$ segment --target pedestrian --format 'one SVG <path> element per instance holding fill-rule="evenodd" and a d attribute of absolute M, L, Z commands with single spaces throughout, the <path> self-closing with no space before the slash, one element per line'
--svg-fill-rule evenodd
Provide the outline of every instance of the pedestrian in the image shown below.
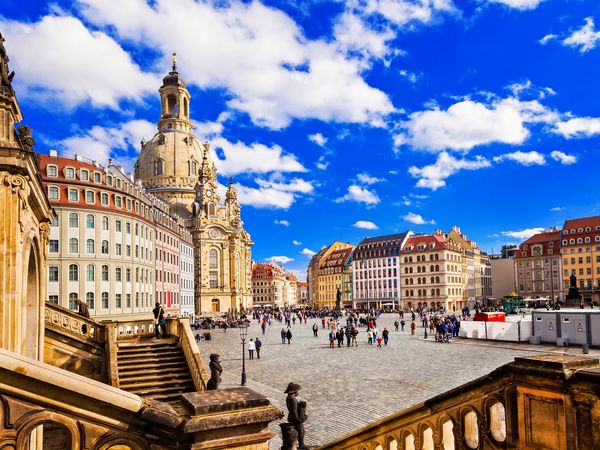
<path fill-rule="evenodd" d="M 155 338 L 159 338 L 159 327 L 161 331 L 163 339 L 167 337 L 166 325 L 164 319 L 164 310 L 161 305 L 157 302 L 153 311 L 154 318 L 155 322 Z"/>
<path fill-rule="evenodd" d="M 383 348 L 381 347 L 382 337 L 380 336 L 378 336 L 376 340 L 377 344 L 377 348 Z"/>
<path fill-rule="evenodd" d="M 345 329 L 345 334 L 347 343 L 347 347 L 350 347 L 351 343 L 351 330 L 349 326 L 348 325 Z"/>
<path fill-rule="evenodd" d="M 252 360 L 253 360 L 254 354 L 256 347 L 254 342 L 251 338 L 248 344 L 249 359 Z"/>
<path fill-rule="evenodd" d="M 382 335 L 385 346 L 387 346 L 389 338 L 389 330 L 388 332 L 387 328 L 384 328 Z"/>
<path fill-rule="evenodd" d="M 368 344 L 371 345 L 373 344 L 373 333 L 371 329 L 368 329 L 367 334 L 368 340 Z"/>
<path fill-rule="evenodd" d="M 398 332 L 399 330 L 399 323 L 397 319 L 394 323 L 395 331 Z"/>
<path fill-rule="evenodd" d="M 284 344 L 285 344 L 286 340 L 286 332 L 284 328 L 282 328 L 281 331 L 281 343 Z"/>
<path fill-rule="evenodd" d="M 401 331 L 404 332 L 405 325 L 405 321 L 402 319 L 400 323 L 401 327 Z"/>
<path fill-rule="evenodd" d="M 256 338 L 255 341 L 255 346 L 257 355 L 257 359 L 260 359 L 260 351 L 262 346 L 262 342 L 258 339 L 260 338 Z"/>
<path fill-rule="evenodd" d="M 312 328 L 314 336 L 314 337 L 318 337 L 318 327 L 317 323 L 314 323 Z"/>
<path fill-rule="evenodd" d="M 85 318 L 90 318 L 90 315 L 88 305 L 84 302 L 79 299 L 75 299 L 75 304 L 78 308 L 77 314 Z"/>
<path fill-rule="evenodd" d="M 325 327 L 326 319 L 324 318 L 321 319 L 322 326 L 323 330 Z"/>
<path fill-rule="evenodd" d="M 341 329 L 339 329 L 336 334 L 336 335 L 338 346 L 339 349 L 342 346 L 344 338 L 344 331 Z"/>
<path fill-rule="evenodd" d="M 410 326 L 411 330 L 411 335 L 414 335 L 415 333 L 416 325 L 414 321 L 412 321 Z"/>
<path fill-rule="evenodd" d="M 286 337 L 288 342 L 286 343 L 290 344 L 292 342 L 290 342 L 292 337 L 292 333 L 290 328 L 289 327 L 286 333 Z"/>
<path fill-rule="evenodd" d="M 264 320 L 261 324 L 262 334 L 265 334 L 266 328 L 266 323 Z"/>
<path fill-rule="evenodd" d="M 331 348 L 335 348 L 335 343 L 336 335 L 334 331 L 332 329 L 329 333 L 329 347 Z"/>

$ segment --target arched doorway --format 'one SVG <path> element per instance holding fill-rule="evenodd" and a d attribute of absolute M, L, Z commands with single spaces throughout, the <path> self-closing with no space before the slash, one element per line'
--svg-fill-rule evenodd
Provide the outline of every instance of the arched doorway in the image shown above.
<path fill-rule="evenodd" d="M 39 359 L 40 355 L 40 323 L 41 319 L 40 308 L 40 287 L 39 282 L 40 276 L 38 260 L 38 248 L 35 242 L 32 242 L 29 250 L 29 254 L 24 272 L 23 288 L 21 341 L 23 346 L 21 350 L 22 354 L 33 359 Z"/>
<path fill-rule="evenodd" d="M 219 299 L 213 298 L 211 304 L 211 311 L 214 312 L 220 312 L 220 303 Z"/>

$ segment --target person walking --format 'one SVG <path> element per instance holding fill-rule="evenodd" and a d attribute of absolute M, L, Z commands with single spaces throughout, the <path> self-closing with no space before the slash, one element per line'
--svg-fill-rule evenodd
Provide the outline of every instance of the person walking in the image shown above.
<path fill-rule="evenodd" d="M 347 343 L 347 347 L 350 347 L 351 343 L 351 330 L 349 326 L 348 325 L 345 329 L 345 335 Z"/>
<path fill-rule="evenodd" d="M 411 335 L 415 335 L 415 333 L 416 325 L 414 321 L 412 321 L 410 325 L 411 333 Z"/>
<path fill-rule="evenodd" d="M 335 343 L 336 335 L 334 331 L 332 329 L 329 333 L 329 347 L 331 348 L 335 348 Z"/>
<path fill-rule="evenodd" d="M 338 347 L 339 348 L 342 346 L 344 338 L 344 333 L 342 329 L 339 329 L 336 334 L 337 341 Z"/>
<path fill-rule="evenodd" d="M 286 340 L 286 332 L 284 328 L 282 328 L 281 331 L 281 343 L 284 344 L 285 344 Z"/>
<path fill-rule="evenodd" d="M 266 321 L 262 321 L 261 326 L 262 334 L 264 335 L 266 331 Z"/>
<path fill-rule="evenodd" d="M 312 327 L 314 337 L 318 337 L 318 327 L 317 323 L 314 323 Z"/>
<path fill-rule="evenodd" d="M 395 331 L 398 332 L 399 330 L 399 323 L 397 319 L 394 323 Z"/>
<path fill-rule="evenodd" d="M 155 321 L 155 338 L 159 338 L 159 327 L 161 331 L 163 339 L 167 337 L 166 324 L 164 320 L 164 310 L 161 305 L 157 302 L 154 309 L 153 308 L 153 313 Z"/>
<path fill-rule="evenodd" d="M 257 359 L 260 359 L 260 351 L 262 346 L 262 342 L 258 339 L 260 338 L 256 338 L 255 341 L 255 346 L 257 355 Z"/>
<path fill-rule="evenodd" d="M 385 329 L 384 327 L 383 333 L 382 331 L 382 336 L 384 343 L 385 346 L 389 345 L 388 344 L 389 336 L 389 332 L 386 327 Z"/>
<path fill-rule="evenodd" d="M 249 359 L 252 360 L 254 359 L 254 352 L 256 348 L 255 344 L 252 338 L 250 340 L 248 343 L 248 345 Z"/>
<path fill-rule="evenodd" d="M 376 340 L 377 344 L 377 348 L 383 348 L 381 347 L 382 337 L 380 336 L 378 336 Z"/>
<path fill-rule="evenodd" d="M 286 333 L 287 343 L 289 344 L 291 343 L 292 333 L 290 328 L 289 327 Z"/>
<path fill-rule="evenodd" d="M 402 319 L 400 323 L 401 327 L 401 331 L 404 332 L 405 325 L 405 321 Z"/>
<path fill-rule="evenodd" d="M 357 347 L 358 345 L 357 338 L 358 332 L 357 328 L 353 327 L 351 330 L 351 334 L 352 338 L 351 342 L 351 346 Z"/>
<path fill-rule="evenodd" d="M 367 334 L 368 340 L 368 344 L 371 345 L 373 344 L 373 333 L 371 329 L 368 329 Z"/>

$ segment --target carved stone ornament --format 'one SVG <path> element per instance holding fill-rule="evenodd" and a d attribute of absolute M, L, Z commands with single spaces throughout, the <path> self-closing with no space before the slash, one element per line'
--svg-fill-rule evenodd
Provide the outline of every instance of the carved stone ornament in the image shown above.
<path fill-rule="evenodd" d="M 5 48 L 3 44 L 5 40 L 0 32 L 0 90 L 10 95 L 14 95 L 14 91 L 12 87 L 12 80 L 15 74 L 14 71 L 9 73 L 8 63 L 9 59 Z"/>
<path fill-rule="evenodd" d="M 164 145 L 166 142 L 166 138 L 165 136 L 161 131 L 158 136 L 157 143 L 160 145 Z"/>
<path fill-rule="evenodd" d="M 35 140 L 32 134 L 32 130 L 29 126 L 25 125 L 21 125 L 17 127 L 18 137 L 23 147 L 26 151 L 33 152 L 33 147 L 35 144 Z"/>

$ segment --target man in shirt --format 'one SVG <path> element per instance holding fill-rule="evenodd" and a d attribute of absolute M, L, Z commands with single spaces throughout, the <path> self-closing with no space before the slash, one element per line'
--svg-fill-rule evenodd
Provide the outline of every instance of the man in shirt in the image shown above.
<path fill-rule="evenodd" d="M 155 321 L 155 338 L 159 338 L 159 327 L 162 332 L 162 336 L 163 338 L 167 337 L 166 324 L 164 320 L 164 310 L 161 305 L 157 302 L 154 309 L 153 308 L 153 313 Z"/>

